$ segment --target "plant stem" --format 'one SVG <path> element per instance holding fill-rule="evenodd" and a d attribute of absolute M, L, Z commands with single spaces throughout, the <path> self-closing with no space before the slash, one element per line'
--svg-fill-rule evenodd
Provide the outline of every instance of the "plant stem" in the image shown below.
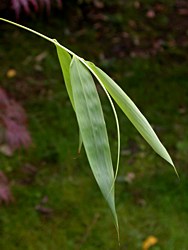
<path fill-rule="evenodd" d="M 23 29 L 24 29 L 39 36 L 48 41 L 62 48 L 67 51 L 67 52 L 73 56 L 73 55 L 79 58 L 80 60 L 80 57 L 79 57 L 74 53 L 70 50 L 60 44 L 54 39 L 48 37 L 42 34 L 41 33 L 34 30 L 32 30 L 32 29 L 22 25 L 6 19 L 2 18 L 0 18 L 0 20 L 11 24 Z"/>

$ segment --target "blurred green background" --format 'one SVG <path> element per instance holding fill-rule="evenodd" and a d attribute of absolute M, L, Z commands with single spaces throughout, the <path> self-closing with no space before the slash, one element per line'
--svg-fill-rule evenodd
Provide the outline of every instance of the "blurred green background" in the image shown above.
<path fill-rule="evenodd" d="M 69 1 L 63 0 L 61 10 L 52 5 L 50 15 L 43 10 L 36 13 L 31 9 L 29 15 L 22 10 L 17 21 L 57 40 L 80 56 L 92 61 L 106 71 L 124 90 L 133 100 L 149 121 L 172 157 L 180 175 L 180 181 L 176 176 L 172 167 L 154 153 L 118 108 L 121 133 L 121 150 L 120 169 L 116 184 L 116 203 L 119 220 L 121 245 L 118 246 L 117 237 L 110 212 L 94 180 L 83 148 L 80 155 L 77 154 L 78 140 L 78 129 L 75 116 L 66 92 L 55 48 L 49 43 L 34 35 L 2 22 L 0 24 L 0 86 L 24 107 L 28 120 L 28 128 L 32 138 L 32 144 L 28 150 L 18 149 L 11 157 L 0 153 L 0 168 L 8 179 L 8 187 L 14 199 L 6 204 L 2 201 L 0 205 L 0 249 L 5 250 L 61 250 L 92 250 L 97 249 L 110 250 L 114 249 L 129 250 L 188 250 L 188 244 L 188 167 L 187 153 L 188 149 L 188 6 L 187 1 L 169 1 L 145 0 L 135 1 L 111 0 Z M 102 103 L 108 129 L 114 163 L 116 159 L 117 144 L 116 127 L 111 108 L 105 95 L 97 84 Z M 14 11 L 4 5 L 0 15 L 15 21 Z M 156 239 L 156 243 L 144 247 L 151 235 Z M 3 185 L 0 178 L 0 187 Z M 14 74 L 10 75 L 12 69 Z"/>

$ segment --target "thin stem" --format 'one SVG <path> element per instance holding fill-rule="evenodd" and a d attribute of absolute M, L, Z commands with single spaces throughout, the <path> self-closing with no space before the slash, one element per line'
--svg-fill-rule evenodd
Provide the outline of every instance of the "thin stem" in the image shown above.
<path fill-rule="evenodd" d="M 50 38 L 40 33 L 29 28 L 22 25 L 6 19 L 2 18 L 0 18 L 0 20 L 14 25 L 20 28 L 24 29 L 33 33 L 49 41 L 53 43 L 53 39 Z"/>
<path fill-rule="evenodd" d="M 2 18 L 0 18 L 0 20 L 11 24 L 23 29 L 24 29 L 32 33 L 33 33 L 38 36 L 41 37 L 46 40 L 62 48 L 67 51 L 67 52 L 73 56 L 73 55 L 79 58 L 80 60 L 80 57 L 79 57 L 70 50 L 60 44 L 54 39 L 48 37 L 30 28 L 26 27 L 22 25 L 6 19 Z"/>

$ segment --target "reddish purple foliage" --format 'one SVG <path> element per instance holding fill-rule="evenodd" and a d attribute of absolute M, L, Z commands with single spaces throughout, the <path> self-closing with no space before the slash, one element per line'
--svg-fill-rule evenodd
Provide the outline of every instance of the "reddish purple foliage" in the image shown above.
<path fill-rule="evenodd" d="M 6 136 L 7 141 L 9 145 L 13 150 L 22 147 L 20 146 L 24 146 L 25 148 L 29 147 L 30 143 L 31 143 L 31 139 L 29 134 L 25 126 L 25 125 L 18 124 L 14 121 L 10 119 L 5 119 L 4 122 L 5 122 L 6 130 L 5 136 Z"/>
<path fill-rule="evenodd" d="M 19 103 L 18 103 L 12 99 L 9 98 L 5 91 L 1 88 L 0 89 L 0 124 L 4 129 L 4 144 L 8 144 L 12 151 L 21 147 L 22 146 L 25 148 L 29 147 L 31 143 L 31 138 L 26 126 L 27 123 L 26 114 L 24 110 Z"/>
<path fill-rule="evenodd" d="M 12 8 L 15 12 L 17 20 L 18 19 L 22 10 L 28 15 L 31 13 L 32 9 L 36 12 L 40 9 L 43 9 L 45 7 L 48 14 L 50 14 L 51 6 L 51 0 L 11 0 L 12 6 Z M 62 8 L 62 0 L 56 0 L 58 8 Z"/>

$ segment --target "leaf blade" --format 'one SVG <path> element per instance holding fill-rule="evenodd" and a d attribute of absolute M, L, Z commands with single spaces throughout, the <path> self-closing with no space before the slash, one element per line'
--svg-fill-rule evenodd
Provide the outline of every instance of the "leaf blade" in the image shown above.
<path fill-rule="evenodd" d="M 54 39 L 57 52 L 58 57 L 62 71 L 66 88 L 72 105 L 74 110 L 75 110 L 74 102 L 73 97 L 71 82 L 70 77 L 70 67 L 71 61 L 72 59 L 70 55 L 66 50 L 59 46 L 57 41 L 55 40 Z M 80 153 L 82 146 L 82 138 L 79 130 L 79 136 L 78 149 L 78 153 Z"/>
<path fill-rule="evenodd" d="M 114 175 L 109 144 L 106 127 L 103 114 L 101 105 L 98 94 L 96 89 L 95 84 L 91 75 L 87 68 L 75 57 L 73 57 L 70 70 L 72 88 L 73 92 L 73 97 L 75 105 L 75 110 L 83 141 L 87 156 L 93 173 L 102 193 L 108 204 L 111 209 L 113 215 L 115 220 L 115 224 L 118 231 L 118 224 L 116 212 L 115 207 L 114 192 L 114 188 L 112 188 L 114 180 Z"/>
<path fill-rule="evenodd" d="M 176 173 L 178 175 L 177 171 L 175 167 L 171 158 L 166 149 L 160 141 L 153 129 L 150 125 L 149 123 L 134 103 L 120 87 L 103 71 L 92 63 L 88 63 L 89 66 L 94 73 L 100 80 L 104 85 L 104 86 L 119 106 L 128 118 L 136 128 L 143 137 L 154 150 L 159 155 L 173 166 Z"/>
<path fill-rule="evenodd" d="M 70 72 L 69 72 L 71 61 L 71 57 L 68 52 L 61 47 L 57 45 L 57 41 L 55 39 L 56 43 L 55 44 L 59 61 L 62 71 L 66 88 L 72 105 L 74 109 L 74 106 L 72 90 L 70 78 Z"/>
<path fill-rule="evenodd" d="M 117 135 L 117 155 L 116 166 L 115 173 L 114 182 L 113 186 L 114 185 L 117 177 L 119 168 L 120 154 L 120 133 L 119 120 L 117 114 L 116 109 L 111 98 L 111 97 L 103 84 L 101 80 L 95 73 L 92 69 L 91 70 L 90 64 L 94 64 L 92 63 L 84 60 L 83 62 L 84 64 L 91 72 L 96 78 L 100 84 L 103 89 L 105 93 L 106 94 L 111 106 L 114 116 L 116 125 Z"/>

